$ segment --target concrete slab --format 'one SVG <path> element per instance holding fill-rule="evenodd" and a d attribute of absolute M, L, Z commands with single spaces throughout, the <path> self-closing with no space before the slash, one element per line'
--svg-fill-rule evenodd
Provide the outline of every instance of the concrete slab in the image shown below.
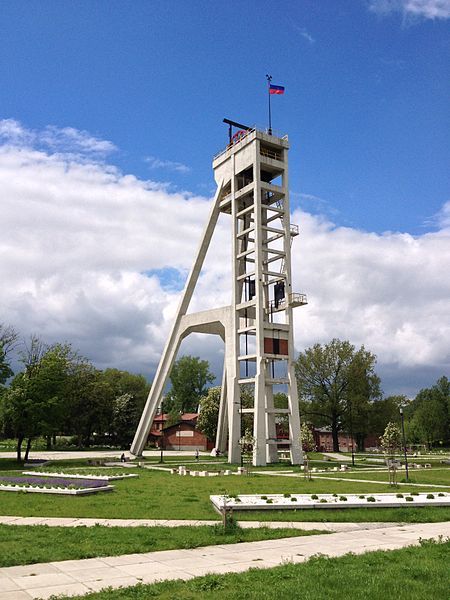
<path fill-rule="evenodd" d="M 396 525 L 365 530 L 363 536 L 360 531 L 343 531 L 339 533 L 307 536 L 198 548 L 190 550 L 185 549 L 93 559 L 68 561 L 0 569 L 0 600 L 20 600 L 32 598 L 48 598 L 52 595 L 65 594 L 74 595 L 85 594 L 92 590 L 98 590 L 108 587 L 116 588 L 141 582 L 150 583 L 160 580 L 177 579 L 187 579 L 208 573 L 242 572 L 250 568 L 267 568 L 287 562 L 299 563 L 318 553 L 330 556 L 340 556 L 351 551 L 356 554 L 379 549 L 385 550 L 399 548 L 412 544 L 418 544 L 420 539 L 450 535 L 450 522 L 443 523 Z"/>
<path fill-rule="evenodd" d="M 90 589 L 86 586 L 80 583 L 72 583 L 74 584 L 57 585 L 45 587 L 33 590 L 29 590 L 30 597 L 34 599 L 45 600 L 52 597 L 64 595 L 65 596 L 75 596 L 84 595 L 90 592 Z"/>
<path fill-rule="evenodd" d="M 29 600 L 33 597 L 31 595 L 24 591 L 9 591 L 7 592 L 0 592 L 0 600 Z"/>
<path fill-rule="evenodd" d="M 13 577 L 12 579 L 19 589 L 24 589 L 31 593 L 31 591 L 39 588 L 43 588 L 51 586 L 60 586 L 75 583 L 74 579 L 63 573 L 46 573 L 38 575 L 32 576 Z"/>
<path fill-rule="evenodd" d="M 18 585 L 13 581 L 9 578 L 3 577 L 4 578 L 0 578 L 0 593 L 5 592 L 7 592 L 20 589 Z"/>

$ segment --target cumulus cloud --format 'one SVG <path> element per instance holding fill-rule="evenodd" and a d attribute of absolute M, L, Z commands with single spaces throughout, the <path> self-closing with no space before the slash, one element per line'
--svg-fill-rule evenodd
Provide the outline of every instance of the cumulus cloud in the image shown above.
<path fill-rule="evenodd" d="M 370 5 L 370 9 L 377 14 L 385 15 L 393 13 L 400 13 L 407 18 L 418 18 L 435 20 L 436 19 L 446 19 L 450 18 L 450 0 L 371 0 Z"/>
<path fill-rule="evenodd" d="M 70 127 L 59 128 L 51 124 L 42 130 L 31 130 L 24 128 L 22 124 L 13 119 L 0 120 L 0 141 L 7 145 L 30 147 L 48 149 L 53 152 L 58 152 L 66 154 L 75 154 L 79 156 L 85 155 L 96 158 L 103 157 L 117 150 L 116 146 L 112 142 L 95 137 L 87 132 Z"/>
<path fill-rule="evenodd" d="M 8 143 L 0 147 L 0 192 L 2 232 L 0 239 L 0 291 L 1 321 L 15 325 L 23 334 L 38 333 L 48 342 L 68 340 L 102 367 L 115 366 L 153 375 L 179 300 L 179 291 L 191 266 L 210 207 L 209 198 L 170 192 L 157 182 L 141 180 L 91 156 L 91 160 L 75 155 L 43 150 L 33 134 L 15 122 L 0 123 L 0 132 L 8 131 Z M 298 349 L 339 337 L 367 347 L 378 355 L 381 372 L 389 373 L 391 391 L 407 391 L 433 381 L 412 381 L 412 375 L 421 372 L 441 375 L 449 363 L 450 283 L 445 275 L 450 259 L 449 205 L 444 206 L 438 230 L 416 237 L 399 233 L 376 234 L 338 226 L 324 216 L 297 209 L 292 219 L 301 226 L 301 236 L 294 241 L 293 252 L 294 289 L 308 293 L 309 306 L 296 310 L 296 341 Z M 221 216 L 192 304 L 192 311 L 230 303 L 230 236 L 228 215 Z M 207 357 L 220 373 L 221 344 L 203 337 L 188 340 L 186 350 Z"/>
<path fill-rule="evenodd" d="M 406 374 L 411 369 L 432 366 L 444 374 L 450 363 L 450 348 L 448 342 L 450 334 L 450 281 L 444 274 L 450 261 L 450 228 L 416 237 L 403 233 L 376 234 L 343 227 L 336 227 L 332 222 L 298 212 L 292 218 L 301 223 L 302 236 L 293 249 L 293 271 L 299 287 L 308 293 L 309 305 L 297 314 L 297 341 L 305 347 L 317 341 L 324 342 L 335 336 L 366 347 L 377 354 L 382 365 L 395 365 Z"/>

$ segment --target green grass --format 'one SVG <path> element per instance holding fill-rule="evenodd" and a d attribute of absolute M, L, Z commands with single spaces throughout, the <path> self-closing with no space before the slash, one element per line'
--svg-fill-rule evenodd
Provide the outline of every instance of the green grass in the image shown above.
<path fill-rule="evenodd" d="M 419 483 L 450 486 L 450 468 L 442 467 L 435 467 L 437 468 L 412 470 L 409 471 L 409 483 Z M 381 482 L 388 482 L 389 476 L 388 471 L 380 472 L 375 472 L 365 473 L 360 471 L 356 473 L 352 472 L 322 474 L 324 473 L 317 474 L 321 476 L 323 475 L 330 478 L 337 477 L 345 479 L 350 478 L 354 478 L 368 480 L 373 480 Z M 406 475 L 404 471 L 399 471 L 397 474 L 397 480 L 400 482 L 405 479 Z"/>
<path fill-rule="evenodd" d="M 448 571 L 450 542 L 442 543 L 425 542 L 419 547 L 410 547 L 389 552 L 379 551 L 356 556 L 351 554 L 335 559 L 317 557 L 304 564 L 287 564 L 276 568 L 260 570 L 255 569 L 239 574 L 216 575 L 212 574 L 187 581 L 171 581 L 89 594 L 83 597 L 87 600 L 147 600 L 152 597 L 161 600 L 196 600 L 200 599 L 233 600 L 271 599 L 275 596 L 287 599 L 322 600 L 350 598 L 354 600 L 384 600 L 389 597 L 398 600 L 421 600 L 435 598 L 448 598 Z"/>
<path fill-rule="evenodd" d="M 308 481 L 302 478 L 263 476 L 219 476 L 208 478 L 181 477 L 164 472 L 142 469 L 125 469 L 125 473 L 138 472 L 139 478 L 113 482 L 116 490 L 109 494 L 68 497 L 36 494 L 0 492 L 0 511 L 2 515 L 33 516 L 150 519 L 219 519 L 209 500 L 210 494 L 270 494 L 274 493 L 307 494 L 335 493 L 342 495 L 353 493 L 363 494 L 390 491 L 387 484 L 370 484 L 322 479 Z M 317 511 L 281 511 L 238 513 L 240 519 L 254 520 L 337 521 L 373 520 L 414 521 L 440 521 L 450 519 L 450 507 L 427 507 L 402 509 L 357 509 Z M 69 468 L 70 460 L 52 466 L 58 470 Z M 400 488 L 405 494 L 415 490 L 406 487 Z M 418 488 L 417 491 L 433 492 L 432 488 Z M 89 467 L 87 471 L 100 471 Z"/>
<path fill-rule="evenodd" d="M 174 549 L 186 549 L 212 545 L 254 541 L 327 533 L 322 531 L 302 531 L 290 529 L 271 529 L 267 528 L 247 529 L 232 527 L 226 532 L 222 525 L 193 527 L 184 526 L 171 528 L 159 527 L 105 527 L 101 526 L 68 528 L 64 527 L 30 526 L 0 525 L 0 567 L 66 560 L 149 552 Z"/>

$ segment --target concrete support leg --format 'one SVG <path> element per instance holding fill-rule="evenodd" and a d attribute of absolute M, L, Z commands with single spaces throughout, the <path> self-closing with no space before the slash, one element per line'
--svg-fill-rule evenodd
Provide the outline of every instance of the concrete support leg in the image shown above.
<path fill-rule="evenodd" d="M 188 277 L 171 332 L 160 361 L 157 372 L 130 450 L 133 455 L 141 456 L 146 443 L 156 410 L 161 398 L 180 343 L 180 326 L 182 318 L 186 314 L 216 225 L 220 212 L 220 197 L 223 184 L 223 179 L 217 187 L 208 222 L 205 228 L 194 264 Z"/>
<path fill-rule="evenodd" d="M 300 424 L 299 407 L 297 387 L 294 366 L 292 365 L 289 369 L 289 389 L 290 387 L 289 400 L 290 417 L 289 422 L 289 435 L 291 442 L 290 452 L 291 462 L 294 465 L 303 464 L 303 455 L 300 436 Z"/>
<path fill-rule="evenodd" d="M 224 362 L 221 391 L 217 430 L 215 448 L 222 453 L 226 452 L 227 444 L 227 432 L 228 428 L 227 417 L 227 381 L 226 366 Z"/>
<path fill-rule="evenodd" d="M 263 370 L 265 367 L 261 358 L 260 364 L 257 367 L 257 374 L 255 384 L 254 418 L 254 430 L 253 435 L 256 440 L 256 443 L 253 454 L 253 466 L 266 466 L 266 442 L 267 434 L 266 430 L 265 399 L 265 379 Z"/>
<path fill-rule="evenodd" d="M 276 438 L 276 429 L 275 414 L 271 411 L 274 407 L 273 394 L 273 390 L 272 386 L 266 386 L 266 408 L 268 409 L 266 415 L 266 429 L 268 438 Z M 267 444 L 266 449 L 266 459 L 268 463 L 274 463 L 278 462 L 278 446 L 275 444 Z"/>

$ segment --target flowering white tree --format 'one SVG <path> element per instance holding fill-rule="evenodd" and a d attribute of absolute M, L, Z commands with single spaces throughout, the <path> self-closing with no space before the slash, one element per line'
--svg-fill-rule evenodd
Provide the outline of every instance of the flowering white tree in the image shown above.
<path fill-rule="evenodd" d="M 300 437 L 300 441 L 302 448 L 304 452 L 312 452 L 316 451 L 316 446 L 312 430 L 310 428 L 306 423 L 302 423 L 301 426 Z"/>
<path fill-rule="evenodd" d="M 389 422 L 386 427 L 384 432 L 380 439 L 380 444 L 384 452 L 387 456 L 392 457 L 401 447 L 401 438 L 402 434 L 399 426 L 392 422 Z"/>

